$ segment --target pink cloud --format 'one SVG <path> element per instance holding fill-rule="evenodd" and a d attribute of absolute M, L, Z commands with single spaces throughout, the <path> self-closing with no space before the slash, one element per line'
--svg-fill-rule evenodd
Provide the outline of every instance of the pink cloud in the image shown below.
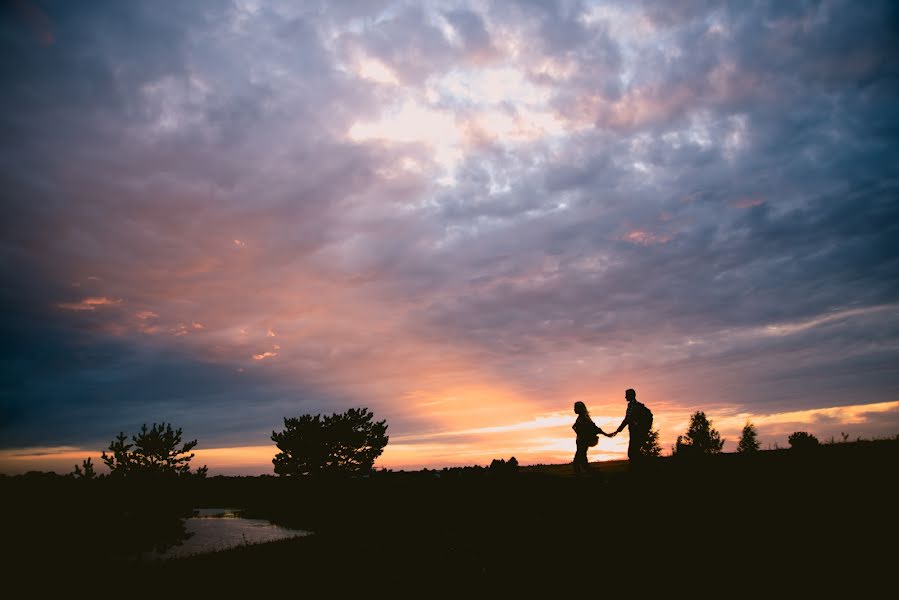
<path fill-rule="evenodd" d="M 766 201 L 764 198 L 752 197 L 741 197 L 731 202 L 730 206 L 743 209 L 762 205 L 766 203 Z"/>
<path fill-rule="evenodd" d="M 671 240 L 672 236 L 668 234 L 661 234 L 643 230 L 633 230 L 624 235 L 622 239 L 635 244 L 647 246 L 657 244 L 664 244 Z"/>
<path fill-rule="evenodd" d="M 121 304 L 122 300 L 118 299 L 112 299 L 105 297 L 88 297 L 78 302 L 70 303 L 61 303 L 57 304 L 57 307 L 65 310 L 80 311 L 94 311 L 99 307 Z"/>

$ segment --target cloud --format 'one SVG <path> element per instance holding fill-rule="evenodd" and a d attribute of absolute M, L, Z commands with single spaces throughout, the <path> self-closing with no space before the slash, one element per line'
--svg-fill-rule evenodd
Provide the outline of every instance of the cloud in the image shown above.
<path fill-rule="evenodd" d="M 664 235 L 660 235 L 647 231 L 638 229 L 629 232 L 622 238 L 625 240 L 632 243 L 642 245 L 663 244 L 669 241 L 670 237 Z"/>
<path fill-rule="evenodd" d="M 119 304 L 123 301 L 119 299 L 110 299 L 106 297 L 89 297 L 77 302 L 61 303 L 57 304 L 58 308 L 66 310 L 77 311 L 93 311 L 100 307 Z"/>
<path fill-rule="evenodd" d="M 17 285 L 0 290 L 3 382 L 0 392 L 0 426 L 6 446 L 79 445 L 163 416 L 193 430 L 208 447 L 255 446 L 284 416 L 367 404 L 389 421 L 395 439 L 423 437 L 419 449 L 454 431 L 462 457 L 527 443 L 522 435 L 496 447 L 457 432 L 516 426 L 582 399 L 611 415 L 628 386 L 672 416 L 696 408 L 764 414 L 893 401 L 899 396 L 896 362 L 899 345 L 899 209 L 897 205 L 895 18 L 889 2 L 709 6 L 704 3 L 450 3 L 420 6 L 386 2 L 158 7 L 142 2 L 74 10 L 65 3 L 42 3 L 39 17 L 3 7 L 0 129 L 19 144 L 0 150 L 0 275 Z M 560 444 L 549 434 L 534 446 Z"/>

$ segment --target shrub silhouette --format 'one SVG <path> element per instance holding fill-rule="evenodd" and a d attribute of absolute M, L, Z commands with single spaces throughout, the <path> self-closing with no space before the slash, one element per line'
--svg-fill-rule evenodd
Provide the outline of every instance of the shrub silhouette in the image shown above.
<path fill-rule="evenodd" d="M 284 418 L 285 429 L 281 432 L 273 432 L 271 437 L 280 451 L 273 459 L 275 473 L 279 475 L 354 474 L 366 474 L 371 472 L 375 459 L 380 456 L 388 442 L 386 420 L 374 422 L 372 413 L 365 408 L 350 409 L 345 413 L 328 416 L 306 414 L 296 418 Z"/>
<path fill-rule="evenodd" d="M 150 476 L 189 476 L 206 477 L 207 466 L 200 467 L 194 474 L 190 470 L 190 461 L 194 458 L 194 454 L 189 452 L 197 445 L 197 439 L 182 444 L 182 428 L 173 429 L 171 425 L 163 422 L 158 425 L 155 422 L 149 430 L 144 423 L 138 435 L 132 437 L 132 443 L 126 443 L 127 437 L 122 431 L 109 445 L 110 456 L 104 451 L 101 457 L 113 477 Z"/>
<path fill-rule="evenodd" d="M 757 432 L 754 425 L 750 422 L 747 422 L 743 429 L 737 448 L 737 452 L 741 453 L 754 452 L 759 450 L 760 444 L 757 439 Z"/>
<path fill-rule="evenodd" d="M 659 431 L 657 430 L 651 429 L 648 433 L 643 443 L 640 448 L 640 454 L 645 457 L 657 457 L 661 456 L 662 449 L 659 443 Z"/>
<path fill-rule="evenodd" d="M 96 476 L 91 457 L 89 457 L 82 462 L 82 466 L 80 468 L 76 463 L 72 475 L 75 479 L 84 480 L 93 480 Z"/>
<path fill-rule="evenodd" d="M 815 436 L 804 431 L 798 431 L 793 433 L 789 436 L 788 440 L 792 449 L 803 450 L 817 447 L 819 445 L 819 441 Z"/>
<path fill-rule="evenodd" d="M 697 411 L 692 415 L 688 429 L 684 436 L 678 436 L 674 450 L 676 455 L 688 456 L 717 454 L 721 452 L 724 442 L 717 431 L 713 427 L 703 411 Z"/>

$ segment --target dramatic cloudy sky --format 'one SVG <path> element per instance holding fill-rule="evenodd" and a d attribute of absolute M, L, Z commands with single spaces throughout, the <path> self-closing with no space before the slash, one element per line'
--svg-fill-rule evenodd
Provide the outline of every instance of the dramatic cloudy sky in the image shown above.
<path fill-rule="evenodd" d="M 784 442 L 791 431 L 870 437 L 899 434 L 899 12 L 894 2 L 521 1 L 91 2 L 4 1 L 0 10 L 0 334 L 0 472 L 48 467 L 63 470 L 144 422 L 170 421 L 184 428 L 214 473 L 271 472 L 271 434 L 283 417 L 366 406 L 388 421 L 391 441 L 379 465 L 397 467 L 481 464 L 514 454 L 524 463 L 571 460 L 573 401 L 584 400 L 600 426 L 618 426 L 629 386 L 654 410 L 666 449 L 685 428 L 691 411 L 704 409 L 732 447 L 745 420 L 755 421 L 764 445 Z M 618 457 L 628 442 L 625 435 L 600 443 L 593 458 Z"/>

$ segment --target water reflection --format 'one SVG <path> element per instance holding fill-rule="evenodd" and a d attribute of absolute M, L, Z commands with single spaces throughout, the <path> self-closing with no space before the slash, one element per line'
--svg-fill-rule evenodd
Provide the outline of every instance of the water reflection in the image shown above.
<path fill-rule="evenodd" d="M 242 509 L 234 508 L 201 508 L 197 509 L 194 509 L 194 518 L 241 518 Z"/>
<path fill-rule="evenodd" d="M 230 548 L 237 546 L 262 543 L 309 535 L 311 532 L 277 526 L 266 520 L 242 518 L 240 509 L 226 508 L 204 508 L 195 510 L 195 516 L 184 520 L 184 526 L 189 536 L 182 544 L 169 548 L 162 552 L 156 551 L 144 554 L 145 559 L 164 559 L 175 558 Z"/>

